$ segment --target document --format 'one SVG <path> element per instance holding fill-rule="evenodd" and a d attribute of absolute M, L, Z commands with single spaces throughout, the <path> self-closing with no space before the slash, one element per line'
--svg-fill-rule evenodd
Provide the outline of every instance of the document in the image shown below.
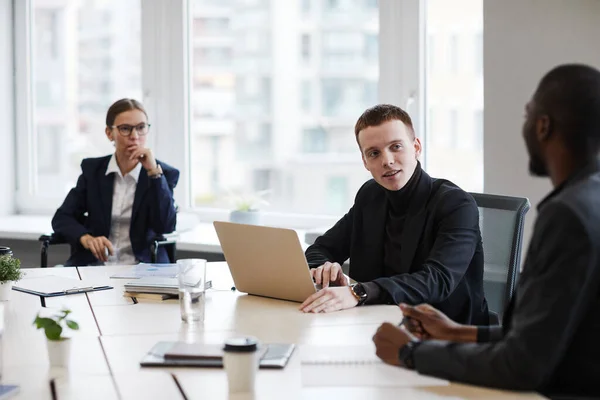
<path fill-rule="evenodd" d="M 110 278 L 117 279 L 137 279 L 147 277 L 177 278 L 178 268 L 177 264 L 150 264 L 140 263 L 132 266 L 111 276 Z"/>
<path fill-rule="evenodd" d="M 383 363 L 375 354 L 375 346 L 300 346 L 302 386 L 340 387 L 344 386 L 387 387 L 407 387 L 444 386 L 450 383 L 446 380 L 440 379 L 419 374 L 415 371 Z"/>

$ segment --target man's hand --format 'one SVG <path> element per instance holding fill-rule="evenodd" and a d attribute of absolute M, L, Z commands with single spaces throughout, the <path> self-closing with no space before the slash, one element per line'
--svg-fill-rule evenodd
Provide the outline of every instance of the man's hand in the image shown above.
<path fill-rule="evenodd" d="M 331 286 L 349 286 L 349 280 L 347 276 L 342 272 L 342 267 L 337 263 L 326 262 L 322 265 L 316 268 L 311 268 L 311 274 L 316 284 L 321 284 L 323 288 Z"/>
<path fill-rule="evenodd" d="M 107 250 L 110 255 L 114 255 L 114 251 L 112 243 L 104 236 L 94 237 L 88 234 L 84 234 L 80 239 L 80 242 L 84 248 L 90 250 L 94 256 L 98 260 L 106 262 L 108 259 Z"/>
<path fill-rule="evenodd" d="M 462 342 L 477 342 L 477 328 L 473 326 L 468 326 L 459 324 L 453 321 L 440 311 L 428 304 L 421 304 L 413 307 L 403 303 L 399 305 L 405 318 L 405 325 L 409 332 L 410 332 L 418 338 L 422 340 L 432 339 Z"/>
<path fill-rule="evenodd" d="M 401 362 L 399 358 L 399 350 L 410 341 L 415 339 L 409 332 L 390 323 L 385 322 L 380 326 L 373 337 L 373 341 L 376 347 L 376 354 L 380 359 L 386 363 L 393 365 L 402 366 Z"/>
<path fill-rule="evenodd" d="M 140 147 L 136 145 L 132 145 L 126 149 L 132 154 L 129 156 L 130 160 L 138 159 L 142 164 L 143 168 L 147 170 L 151 170 L 157 168 L 157 163 L 152 151 L 150 148 Z"/>
<path fill-rule="evenodd" d="M 311 313 L 329 312 L 341 310 L 354 307 L 359 303 L 352 291 L 352 287 L 347 286 L 341 287 L 331 287 L 325 288 L 312 295 L 303 302 L 300 307 L 300 310 L 306 313 L 313 312 Z"/>

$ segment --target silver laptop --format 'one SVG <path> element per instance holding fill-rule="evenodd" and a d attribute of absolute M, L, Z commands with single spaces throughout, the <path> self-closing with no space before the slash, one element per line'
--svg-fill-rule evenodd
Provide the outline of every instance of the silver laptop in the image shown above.
<path fill-rule="evenodd" d="M 240 224 L 216 221 L 213 223 L 237 290 L 255 295 L 287 300 L 302 302 L 317 291 L 312 279 L 306 259 L 297 234 L 294 230 L 261 226 Z"/>

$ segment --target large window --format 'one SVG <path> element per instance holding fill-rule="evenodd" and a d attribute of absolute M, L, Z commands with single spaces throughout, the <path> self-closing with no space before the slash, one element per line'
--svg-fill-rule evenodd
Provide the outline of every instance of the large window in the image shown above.
<path fill-rule="evenodd" d="M 17 80 L 18 212 L 53 212 L 75 183 L 82 158 L 109 154 L 114 150 L 104 134 L 105 113 L 109 104 L 122 97 L 136 97 L 145 103 L 153 126 L 148 140 L 158 157 L 182 171 L 175 195 L 181 209 L 194 209 L 206 220 L 223 217 L 231 206 L 231 195 L 267 192 L 269 222 L 311 227 L 329 224 L 350 208 L 357 190 L 371 176 L 363 167 L 352 126 L 364 109 L 380 102 L 390 102 L 408 110 L 424 143 L 424 166 L 431 175 L 452 180 L 467 190 L 480 191 L 483 186 L 483 41 L 482 0 L 379 0 L 192 0 L 156 1 L 130 0 L 25 0 L 15 2 L 15 53 Z"/>
<path fill-rule="evenodd" d="M 29 104 L 27 117 L 31 122 L 27 135 L 18 136 L 20 148 L 29 152 L 28 163 L 20 163 L 18 187 L 21 200 L 20 205 L 33 209 L 56 207 L 75 183 L 80 171 L 81 160 L 86 157 L 110 154 L 114 150 L 104 133 L 106 111 L 112 102 L 123 97 L 141 98 L 140 0 L 107 0 L 103 1 L 83 0 L 31 0 L 27 5 L 19 4 L 27 10 L 30 18 L 26 34 L 21 35 L 20 40 L 27 40 L 30 68 L 20 68 L 21 73 L 31 72 L 22 78 L 30 84 L 30 97 L 22 97 L 21 105 Z"/>
<path fill-rule="evenodd" d="M 426 124 L 425 147 L 428 173 L 434 176 L 450 179 L 467 191 L 483 191 L 483 28 L 483 0 L 427 0 L 425 14 L 426 36 L 425 100 L 428 118 Z"/>
<path fill-rule="evenodd" d="M 269 190 L 269 211 L 340 215 L 351 206 L 356 190 L 369 176 L 362 164 L 353 133 L 353 125 L 364 109 L 377 103 L 378 62 L 378 9 L 375 2 L 362 0 L 326 1 L 231 1 L 219 4 L 206 0 L 191 0 L 193 19 L 192 102 L 194 108 L 191 117 L 191 175 L 193 205 L 201 207 L 228 207 L 227 198 L 233 192 L 250 193 Z M 218 54 L 217 63 L 206 54 Z"/>

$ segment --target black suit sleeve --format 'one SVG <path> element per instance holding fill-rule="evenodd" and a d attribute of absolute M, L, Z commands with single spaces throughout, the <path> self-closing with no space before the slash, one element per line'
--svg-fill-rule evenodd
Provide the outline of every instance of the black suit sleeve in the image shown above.
<path fill-rule="evenodd" d="M 597 255 L 582 221 L 573 210 L 564 205 L 550 203 L 542 209 L 537 222 L 526 264 L 519 283 L 509 330 L 500 342 L 485 344 L 460 344 L 437 341 L 425 342 L 416 349 L 414 356 L 416 368 L 422 373 L 473 384 L 516 390 L 532 390 L 542 387 L 547 383 L 566 351 L 593 298 L 597 296 L 600 274 L 596 267 Z"/>
<path fill-rule="evenodd" d="M 392 297 L 395 303 L 405 302 L 410 304 L 431 303 L 441 303 L 451 295 L 461 281 L 470 264 L 480 239 L 478 207 L 472 197 L 465 192 L 457 189 L 450 192 L 439 200 L 436 235 L 433 246 L 425 262 L 418 272 L 402 274 L 390 277 L 378 278 L 373 281 Z"/>
<path fill-rule="evenodd" d="M 150 184 L 150 191 L 149 195 L 150 203 L 150 226 L 153 231 L 158 234 L 172 233 L 176 229 L 176 213 L 175 204 L 173 196 L 173 191 L 179 179 L 179 170 L 170 168 L 164 168 L 163 175 L 159 178 L 149 178 Z"/>
<path fill-rule="evenodd" d="M 479 343 L 496 342 L 502 339 L 504 334 L 502 326 L 496 325 L 489 326 L 477 326 L 477 342 Z"/>
<path fill-rule="evenodd" d="M 52 220 L 52 227 L 55 232 L 64 236 L 70 244 L 75 246 L 79 245 L 79 239 L 85 234 L 90 233 L 83 224 L 85 211 L 87 212 L 86 206 L 87 190 L 87 180 L 83 173 L 79 177 L 76 185 L 68 194 L 63 203 L 57 210 Z M 83 172 L 84 165 L 82 161 L 81 167 Z"/>
<path fill-rule="evenodd" d="M 350 252 L 350 246 L 353 220 L 354 206 L 336 224 L 323 235 L 317 238 L 314 244 L 308 247 L 305 253 L 309 267 L 313 268 L 321 265 L 325 262 L 336 262 L 341 265 L 349 258 Z"/>

